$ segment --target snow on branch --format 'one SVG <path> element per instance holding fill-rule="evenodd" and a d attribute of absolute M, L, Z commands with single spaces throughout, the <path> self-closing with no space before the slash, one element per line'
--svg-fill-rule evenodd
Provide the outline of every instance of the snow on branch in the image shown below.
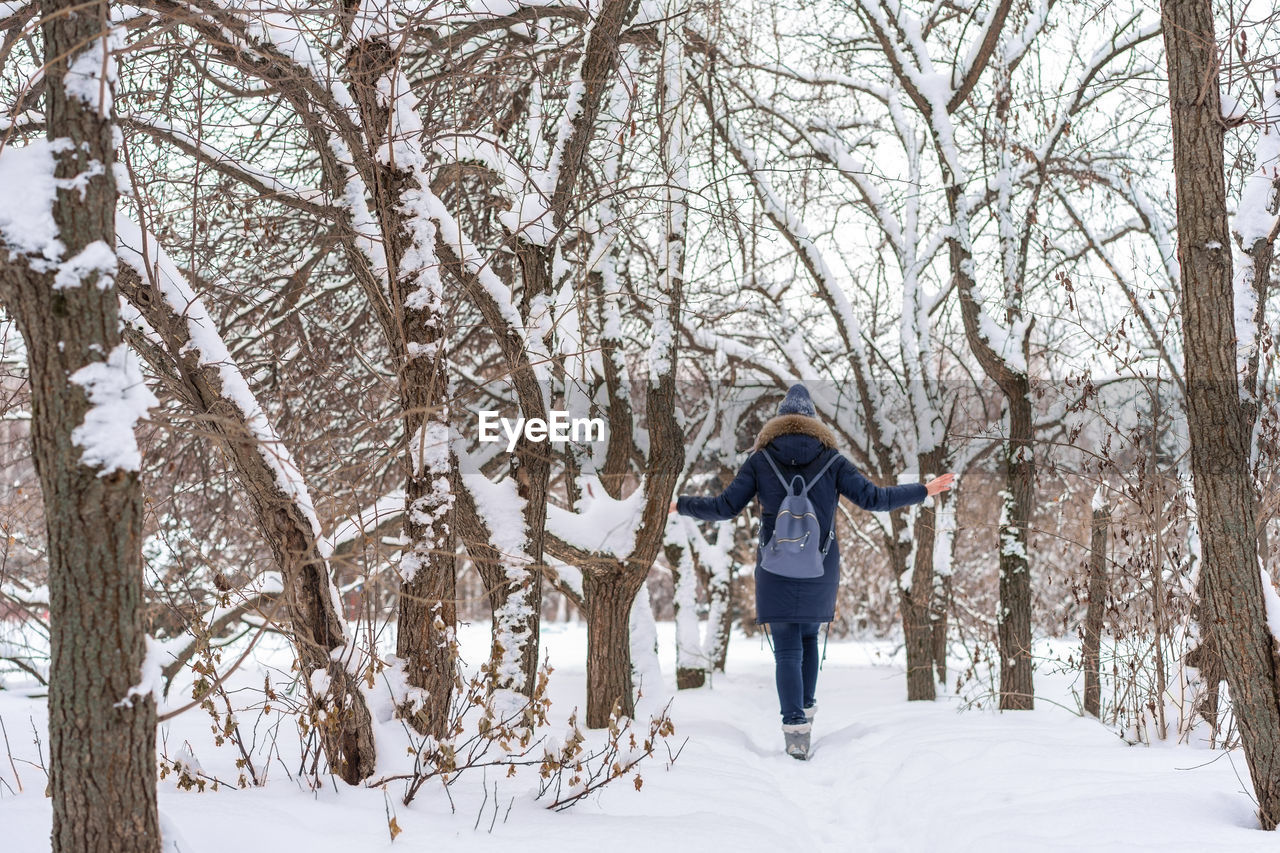
<path fill-rule="evenodd" d="M 188 339 L 185 349 L 196 354 L 199 366 L 215 368 L 221 380 L 219 394 L 240 412 L 245 427 L 254 439 L 256 450 L 274 476 L 275 485 L 286 498 L 297 507 L 310 526 L 313 536 L 320 537 L 321 530 L 307 486 L 301 472 L 284 443 L 278 435 L 227 348 L 207 310 L 176 265 L 152 235 L 146 234 L 128 217 L 118 213 L 116 219 L 119 260 L 135 270 L 144 282 L 151 282 L 163 300 L 167 311 L 183 323 Z"/>
<path fill-rule="evenodd" d="M 579 478 L 582 495 L 577 513 L 552 505 L 547 506 L 547 532 L 571 546 L 592 554 L 606 554 L 626 560 L 631 554 L 635 541 L 636 533 L 645 504 L 645 490 L 643 481 L 628 496 L 620 500 L 610 497 L 597 476 L 584 475 Z"/>
<path fill-rule="evenodd" d="M 321 190 L 300 188 L 252 164 L 242 161 L 160 118 L 143 119 L 135 116 L 123 116 L 118 119 L 121 125 L 145 132 L 159 140 L 168 142 L 188 154 L 197 158 L 220 173 L 244 183 L 264 198 L 268 198 L 324 216 L 330 215 L 332 211 L 323 204 L 324 194 Z"/>
<path fill-rule="evenodd" d="M 322 553 L 335 554 L 348 545 L 363 537 L 371 535 L 381 527 L 403 515 L 405 508 L 405 494 L 403 490 L 395 490 L 377 499 L 374 503 L 341 521 L 330 535 L 321 539 L 320 548 Z"/>

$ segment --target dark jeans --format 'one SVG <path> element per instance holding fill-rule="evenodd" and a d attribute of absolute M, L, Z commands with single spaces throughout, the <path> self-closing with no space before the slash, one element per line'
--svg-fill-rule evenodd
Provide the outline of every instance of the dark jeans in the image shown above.
<path fill-rule="evenodd" d="M 819 666 L 818 635 L 821 623 L 769 623 L 769 629 L 772 639 L 776 668 L 776 683 L 784 725 L 806 722 L 804 708 L 814 704 L 817 677 Z"/>

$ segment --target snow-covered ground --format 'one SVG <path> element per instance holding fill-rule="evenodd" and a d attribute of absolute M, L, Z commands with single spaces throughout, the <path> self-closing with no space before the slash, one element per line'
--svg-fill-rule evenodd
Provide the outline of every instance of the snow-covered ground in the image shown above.
<path fill-rule="evenodd" d="M 671 711 L 676 727 L 673 748 L 688 739 L 674 766 L 657 757 L 642 767 L 643 789 L 623 780 L 565 813 L 548 812 L 532 799 L 533 778 L 489 773 L 485 798 L 479 773 L 454 785 L 453 802 L 434 789 L 405 808 L 396 785 L 384 791 L 331 786 L 317 792 L 304 790 L 276 770 L 265 788 L 194 793 L 160 782 L 160 810 L 171 850 L 201 853 L 301 850 L 329 853 L 398 849 L 444 851 L 683 851 L 687 850 L 802 851 L 1276 850 L 1277 836 L 1256 830 L 1242 756 L 1190 748 L 1128 746 L 1102 726 L 1047 703 L 1032 713 L 958 712 L 956 699 L 907 704 L 901 663 L 886 659 L 886 645 L 831 641 L 820 681 L 813 759 L 805 764 L 782 755 L 769 652 L 760 640 L 736 636 L 729 651 L 729 672 L 704 689 L 676 694 Z M 0 710 L 15 763 L 0 755 L 0 850 L 24 853 L 47 850 L 50 813 L 32 730 L 47 747 L 43 701 L 0 690 Z M 547 625 L 543 637 L 554 667 L 552 694 L 558 719 L 579 703 L 584 684 L 585 628 Z M 234 778 L 234 748 L 213 746 L 207 717 L 196 710 L 161 727 L 170 750 L 188 740 L 206 771 Z M 672 690 L 672 625 L 659 625 L 666 692 Z M 484 649 L 486 626 L 472 626 L 463 635 L 463 651 Z M 388 807 L 403 831 L 393 843 L 388 836 Z M 12 793 L 15 766 L 25 790 Z"/>

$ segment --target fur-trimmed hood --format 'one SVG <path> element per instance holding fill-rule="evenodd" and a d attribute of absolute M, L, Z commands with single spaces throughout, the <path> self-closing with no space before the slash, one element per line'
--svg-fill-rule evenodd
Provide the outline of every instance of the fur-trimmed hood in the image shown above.
<path fill-rule="evenodd" d="M 752 448 L 752 452 L 762 449 L 779 436 L 791 434 L 807 435 L 816 439 L 826 448 L 835 448 L 837 444 L 834 433 L 816 418 L 798 414 L 788 414 L 773 417 L 764 424 Z"/>

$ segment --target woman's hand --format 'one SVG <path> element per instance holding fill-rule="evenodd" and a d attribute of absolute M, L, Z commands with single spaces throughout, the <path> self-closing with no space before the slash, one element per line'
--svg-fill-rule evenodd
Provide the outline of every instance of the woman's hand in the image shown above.
<path fill-rule="evenodd" d="M 930 497 L 935 496 L 952 488 L 955 477 L 955 473 L 947 473 L 935 478 L 926 484 L 927 493 Z"/>
<path fill-rule="evenodd" d="M 668 514 L 673 515 L 677 514 L 678 500 L 672 500 L 670 504 Z"/>

